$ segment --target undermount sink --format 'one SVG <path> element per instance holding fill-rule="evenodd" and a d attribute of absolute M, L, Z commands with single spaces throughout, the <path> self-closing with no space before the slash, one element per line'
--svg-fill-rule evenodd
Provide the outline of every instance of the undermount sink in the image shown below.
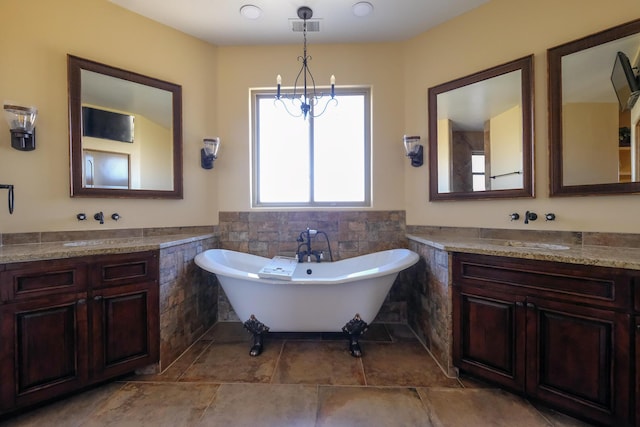
<path fill-rule="evenodd" d="M 517 241 L 509 240 L 504 243 L 505 246 L 525 248 L 529 249 L 548 250 L 567 250 L 571 247 L 564 245 L 554 244 L 533 242 L 529 242 Z"/>

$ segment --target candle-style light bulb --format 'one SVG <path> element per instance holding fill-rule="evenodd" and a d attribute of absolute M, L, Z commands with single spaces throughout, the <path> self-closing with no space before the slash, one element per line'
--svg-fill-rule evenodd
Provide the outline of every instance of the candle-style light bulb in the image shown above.
<path fill-rule="evenodd" d="M 331 98 L 334 98 L 335 96 L 335 75 L 331 75 L 330 79 L 331 89 Z"/>
<path fill-rule="evenodd" d="M 281 95 L 281 79 L 282 81 L 281 75 L 278 74 L 276 78 L 277 86 L 277 94 L 276 98 L 279 99 L 280 99 Z"/>

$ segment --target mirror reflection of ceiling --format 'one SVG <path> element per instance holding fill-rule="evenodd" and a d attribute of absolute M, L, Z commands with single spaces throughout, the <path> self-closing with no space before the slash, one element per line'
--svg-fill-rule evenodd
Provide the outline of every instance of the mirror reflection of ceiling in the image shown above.
<path fill-rule="evenodd" d="M 254 4 L 263 10 L 257 19 L 245 19 L 239 12 L 242 2 L 223 0 L 186 0 L 174 1 L 142 0 L 109 0 L 114 4 L 215 45 L 245 45 L 288 44 L 301 42 L 301 34 L 291 30 L 291 21 L 300 21 L 296 14 L 297 9 L 304 2 L 248 1 L 244 4 Z M 374 5 L 373 13 L 365 17 L 356 16 L 352 10 L 353 5 L 362 0 L 323 0 L 310 2 L 309 6 L 313 9 L 312 21 L 319 21 L 320 31 L 309 35 L 311 43 L 389 42 L 406 40 L 484 4 L 490 0 L 434 0 L 368 1 Z"/>
<path fill-rule="evenodd" d="M 128 113 L 138 113 L 168 129 L 172 128 L 173 113 L 172 108 L 172 93 L 164 90 L 86 70 L 81 70 L 82 86 L 82 103 Z"/>
<path fill-rule="evenodd" d="M 594 103 L 598 102 L 609 103 L 618 103 L 610 78 L 616 54 L 619 51 L 626 53 L 633 67 L 637 66 L 640 59 L 640 34 L 636 34 L 584 50 L 562 57 L 562 97 L 563 103 Z"/>
<path fill-rule="evenodd" d="M 521 104 L 521 72 L 518 70 L 449 91 L 438 95 L 437 104 L 438 120 L 449 119 L 452 123 L 453 130 L 468 131 L 474 130 L 479 131 L 483 130 L 486 121 L 516 106 Z"/>

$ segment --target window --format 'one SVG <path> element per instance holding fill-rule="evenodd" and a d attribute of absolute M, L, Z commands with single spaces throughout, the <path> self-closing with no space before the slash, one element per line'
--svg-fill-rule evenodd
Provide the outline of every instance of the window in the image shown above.
<path fill-rule="evenodd" d="M 471 158 L 473 186 L 473 191 L 486 191 L 485 178 L 485 156 L 483 152 L 473 152 Z"/>
<path fill-rule="evenodd" d="M 291 117 L 280 103 L 275 101 L 275 92 L 252 91 L 253 115 L 253 205 L 262 207 L 301 206 L 370 206 L 370 91 L 364 87 L 342 91 L 336 90 L 337 105 L 331 103 L 321 117 Z M 325 97 L 319 104 L 324 105 Z"/>

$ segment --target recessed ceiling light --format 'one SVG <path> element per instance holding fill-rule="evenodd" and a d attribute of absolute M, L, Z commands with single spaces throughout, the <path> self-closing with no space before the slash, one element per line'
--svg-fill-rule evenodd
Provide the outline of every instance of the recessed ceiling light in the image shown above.
<path fill-rule="evenodd" d="M 245 18 L 254 20 L 260 17 L 262 12 L 260 8 L 254 5 L 248 5 L 250 4 L 246 5 L 243 5 L 240 9 L 240 14 Z"/>
<path fill-rule="evenodd" d="M 361 17 L 365 17 L 371 14 L 373 10 L 373 5 L 369 2 L 365 1 L 355 3 L 352 8 L 353 14 L 356 16 Z"/>

